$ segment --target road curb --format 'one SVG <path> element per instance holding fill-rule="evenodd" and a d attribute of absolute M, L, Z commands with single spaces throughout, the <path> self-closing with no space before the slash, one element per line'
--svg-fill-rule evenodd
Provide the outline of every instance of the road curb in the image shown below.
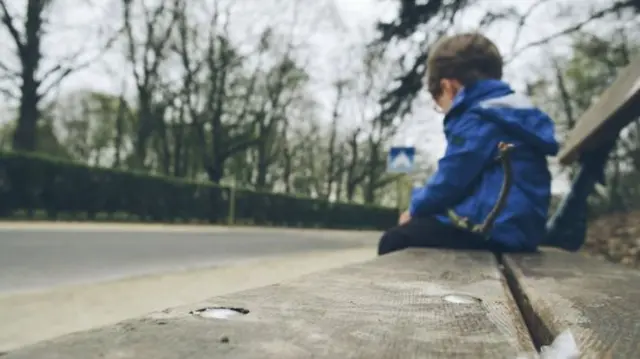
<path fill-rule="evenodd" d="M 382 232 L 367 230 L 347 230 L 302 228 L 280 227 L 240 226 L 206 225 L 194 224 L 190 225 L 180 224 L 160 224 L 103 222 L 59 222 L 37 221 L 0 221 L 0 230 L 58 230 L 67 231 L 71 230 L 84 231 L 114 231 L 157 232 L 185 232 L 208 233 L 251 232 L 283 232 L 306 233 L 347 234 L 372 235 L 378 235 Z"/>

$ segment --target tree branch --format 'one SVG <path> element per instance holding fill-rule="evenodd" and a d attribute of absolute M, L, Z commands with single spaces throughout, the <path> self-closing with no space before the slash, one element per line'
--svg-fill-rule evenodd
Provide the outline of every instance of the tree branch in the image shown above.
<path fill-rule="evenodd" d="M 16 94 L 10 89 L 4 88 L 0 88 L 0 94 L 2 94 L 6 97 L 11 99 L 16 100 L 20 98 L 20 96 Z"/>
<path fill-rule="evenodd" d="M 141 76 L 137 68 L 138 63 L 136 53 L 136 45 L 134 42 L 135 36 L 134 38 L 133 31 L 131 21 L 131 0 L 123 0 L 123 14 L 124 28 L 127 39 L 128 44 L 127 53 L 128 60 L 131 62 L 133 75 L 137 86 L 140 87 L 141 85 Z"/>
<path fill-rule="evenodd" d="M 0 10 L 2 10 L 2 22 L 7 28 L 16 45 L 19 52 L 23 54 L 25 45 L 18 30 L 15 25 L 13 16 L 10 13 L 6 5 L 5 0 L 0 0 Z"/>
<path fill-rule="evenodd" d="M 236 153 L 240 152 L 253 146 L 259 143 L 260 138 L 254 137 L 250 137 L 248 138 L 237 140 L 233 145 L 229 145 L 225 151 L 221 154 L 219 158 L 227 158 L 231 156 Z"/>
<path fill-rule="evenodd" d="M 4 71 L 4 72 L 14 76 L 18 76 L 21 74 L 16 70 L 12 69 L 7 65 L 1 61 L 0 62 L 0 70 Z M 1 1 L 3 0 L 0 0 Z"/>
<path fill-rule="evenodd" d="M 177 9 L 180 5 L 180 0 L 174 0 L 173 6 L 174 6 L 171 19 L 164 32 L 159 40 L 152 43 L 151 47 L 154 52 L 154 59 L 149 70 L 153 74 L 157 74 L 159 66 L 164 58 L 163 53 L 166 49 L 169 41 L 173 32 L 174 26 L 179 18 L 179 13 Z M 159 22 L 159 17 L 164 9 L 164 4 L 161 10 L 156 11 L 153 16 L 153 23 Z"/>
<path fill-rule="evenodd" d="M 542 45 L 559 38 L 570 34 L 580 30 L 594 20 L 602 18 L 607 15 L 620 10 L 631 6 L 635 0 L 628 0 L 626 1 L 617 3 L 607 8 L 597 11 L 587 18 L 571 26 L 553 34 L 536 41 L 530 43 L 524 46 L 512 53 L 511 57 L 505 61 L 505 65 L 513 61 L 517 57 L 529 49 Z"/>
<path fill-rule="evenodd" d="M 50 78 L 54 78 L 44 90 L 40 89 L 38 96 L 42 98 L 56 87 L 66 78 L 73 73 L 80 70 L 88 67 L 104 55 L 113 45 L 118 37 L 119 31 L 114 34 L 115 35 L 109 39 L 108 39 L 103 49 L 94 56 L 87 60 L 82 62 L 73 64 L 77 58 L 84 52 L 84 49 L 75 53 L 67 57 L 58 64 L 52 67 L 52 68 L 45 72 L 40 81 L 41 85 Z"/>
<path fill-rule="evenodd" d="M 514 38 L 510 48 L 510 53 L 514 53 L 516 49 L 517 44 L 528 19 L 536 8 L 537 8 L 541 5 L 545 4 L 549 0 L 539 0 L 532 5 L 526 10 L 524 14 L 519 17 L 518 24 Z"/>

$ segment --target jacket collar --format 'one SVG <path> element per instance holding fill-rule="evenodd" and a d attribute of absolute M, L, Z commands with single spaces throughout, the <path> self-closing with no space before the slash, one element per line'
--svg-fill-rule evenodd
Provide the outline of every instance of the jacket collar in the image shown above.
<path fill-rule="evenodd" d="M 455 114 L 468 108 L 481 101 L 510 94 L 514 92 L 508 84 L 500 80 L 488 79 L 490 80 L 481 80 L 462 89 L 458 93 L 454 98 L 451 108 L 447 113 L 444 120 L 445 122 Z"/>

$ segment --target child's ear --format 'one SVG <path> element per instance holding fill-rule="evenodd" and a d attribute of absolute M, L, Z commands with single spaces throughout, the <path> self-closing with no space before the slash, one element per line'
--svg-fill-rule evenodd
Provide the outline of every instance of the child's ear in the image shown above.
<path fill-rule="evenodd" d="M 440 80 L 440 93 L 448 93 L 452 91 L 450 79 L 444 79 L 444 78 Z"/>
<path fill-rule="evenodd" d="M 458 80 L 452 79 L 446 79 L 446 78 L 440 80 L 441 93 L 445 93 L 452 97 L 456 95 L 463 87 L 463 86 Z"/>
<path fill-rule="evenodd" d="M 452 93 L 457 94 L 464 86 L 461 82 L 455 79 L 451 79 L 453 80 L 450 80 L 450 85 L 452 88 Z"/>

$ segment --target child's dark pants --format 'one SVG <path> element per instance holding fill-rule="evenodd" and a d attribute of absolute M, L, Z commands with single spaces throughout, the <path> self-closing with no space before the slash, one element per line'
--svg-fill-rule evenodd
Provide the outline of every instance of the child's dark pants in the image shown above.
<path fill-rule="evenodd" d="M 500 248 L 479 235 L 451 226 L 444 224 L 433 218 L 412 218 L 409 222 L 392 228 L 385 232 L 380 240 L 378 248 L 378 254 L 381 255 L 411 247 L 436 248 L 446 249 L 469 250 L 484 250 L 496 252 L 501 252 Z"/>

